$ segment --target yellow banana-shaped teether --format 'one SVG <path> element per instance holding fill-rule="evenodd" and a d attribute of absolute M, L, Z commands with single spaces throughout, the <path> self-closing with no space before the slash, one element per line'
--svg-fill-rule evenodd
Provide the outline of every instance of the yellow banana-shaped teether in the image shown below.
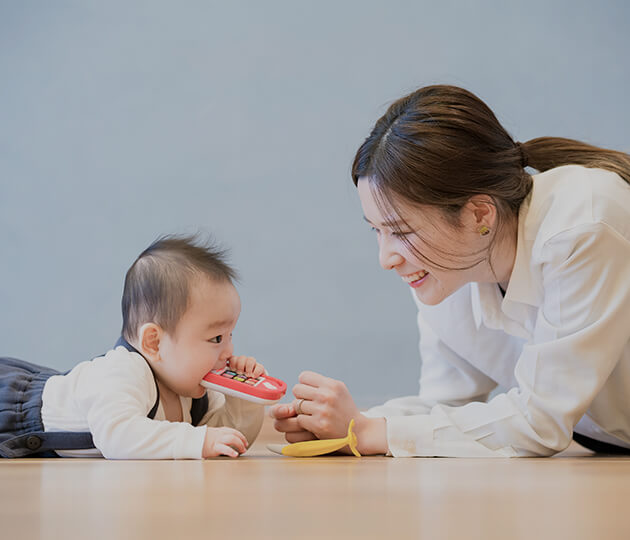
<path fill-rule="evenodd" d="M 339 450 L 348 445 L 355 456 L 362 457 L 356 447 L 358 442 L 356 434 L 352 431 L 355 423 L 353 418 L 349 424 L 347 436 L 343 438 L 322 440 L 304 441 L 286 445 L 282 447 L 281 452 L 284 455 L 294 457 L 311 457 L 330 453 Z"/>

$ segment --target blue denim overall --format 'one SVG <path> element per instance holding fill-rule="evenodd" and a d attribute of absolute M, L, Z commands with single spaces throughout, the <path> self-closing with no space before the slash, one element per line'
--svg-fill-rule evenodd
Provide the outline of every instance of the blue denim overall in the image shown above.
<path fill-rule="evenodd" d="M 91 432 L 45 432 L 41 417 L 42 395 L 46 381 L 52 376 L 62 374 L 56 370 L 12 358 L 0 358 L 0 457 L 5 458 L 40 457 L 58 457 L 54 450 L 75 450 L 95 448 Z M 192 424 L 197 425 L 208 410 L 208 398 L 205 394 L 202 398 L 193 399 L 191 410 Z M 140 354 L 137 350 L 121 337 L 114 346 L 124 346 L 127 350 Z M 159 392 L 156 380 L 157 397 L 155 403 L 147 416 L 152 420 L 155 416 L 159 403 Z"/>

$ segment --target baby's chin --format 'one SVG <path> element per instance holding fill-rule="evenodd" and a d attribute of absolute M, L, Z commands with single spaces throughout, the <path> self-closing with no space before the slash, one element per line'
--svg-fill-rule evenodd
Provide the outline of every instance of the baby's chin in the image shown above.
<path fill-rule="evenodd" d="M 206 394 L 207 390 L 206 388 L 200 385 L 199 385 L 194 394 L 189 397 L 191 397 L 195 399 L 198 399 L 202 397 Z"/>

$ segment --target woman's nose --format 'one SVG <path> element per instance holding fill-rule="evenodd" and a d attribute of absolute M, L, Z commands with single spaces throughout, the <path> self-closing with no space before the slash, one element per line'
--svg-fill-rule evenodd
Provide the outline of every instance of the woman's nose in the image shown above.
<path fill-rule="evenodd" d="M 394 249 L 390 242 L 386 239 L 381 239 L 379 246 L 379 261 L 383 269 L 390 270 L 396 267 L 404 262 L 404 258 Z"/>

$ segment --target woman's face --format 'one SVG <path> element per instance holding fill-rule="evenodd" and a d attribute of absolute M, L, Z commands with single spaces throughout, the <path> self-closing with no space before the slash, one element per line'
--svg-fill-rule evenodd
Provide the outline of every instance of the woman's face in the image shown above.
<path fill-rule="evenodd" d="M 361 177 L 358 182 L 358 191 L 366 221 L 372 226 L 376 233 L 379 249 L 379 260 L 382 267 L 387 270 L 395 270 L 406 284 L 413 289 L 416 296 L 423 304 L 436 305 L 467 283 L 474 281 L 485 281 L 485 264 L 478 264 L 467 270 L 455 270 L 443 269 L 428 262 L 428 260 L 452 268 L 468 266 L 485 257 L 481 252 L 487 245 L 487 240 L 480 237 L 473 212 L 462 212 L 461 226 L 457 228 L 450 224 L 436 208 L 427 207 L 422 209 L 403 204 L 397 209 L 399 216 L 384 216 L 375 199 L 368 179 Z M 399 223 L 400 234 L 387 225 L 387 218 Z M 427 260 L 421 258 L 407 246 L 405 242 L 410 242 Z M 407 224 L 400 222 L 400 216 Z"/>

